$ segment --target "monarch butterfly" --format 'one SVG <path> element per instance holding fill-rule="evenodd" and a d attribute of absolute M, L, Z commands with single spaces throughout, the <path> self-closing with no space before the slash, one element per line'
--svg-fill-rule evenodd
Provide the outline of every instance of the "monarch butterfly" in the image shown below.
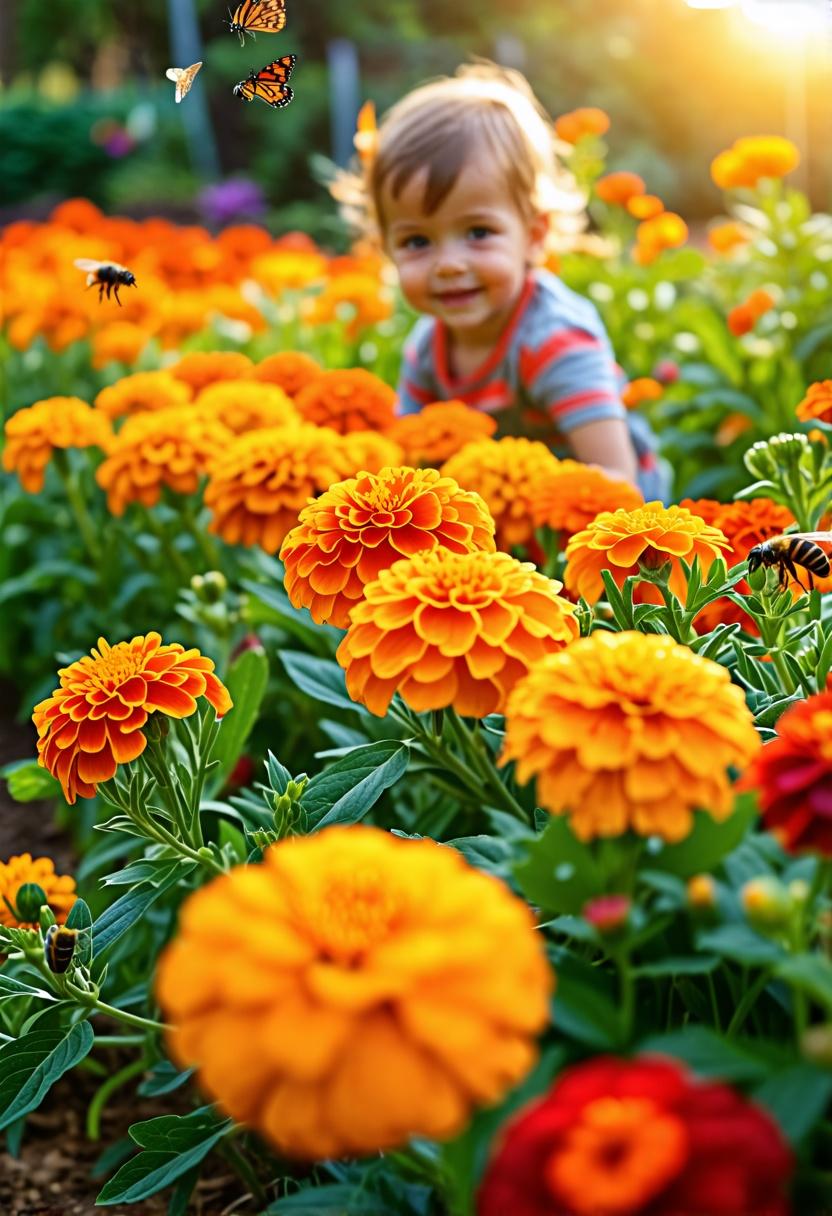
<path fill-rule="evenodd" d="M 202 65 L 202 60 L 185 68 L 167 68 L 166 77 L 175 83 L 175 100 L 178 105 L 189 91 L 198 72 Z"/>
<path fill-rule="evenodd" d="M 279 33 L 286 23 L 285 0 L 241 0 L 233 14 L 229 13 L 228 20 L 229 30 L 239 35 L 241 45 L 244 45 L 246 32 L 256 37 L 255 32 Z"/>
<path fill-rule="evenodd" d="M 296 56 L 289 54 L 267 65 L 258 72 L 251 70 L 248 77 L 234 86 L 233 94 L 249 102 L 258 97 L 273 108 L 281 108 L 289 104 L 293 97 L 293 90 L 288 86 L 287 82 L 296 62 Z"/>
<path fill-rule="evenodd" d="M 87 272 L 87 287 L 99 285 L 99 301 L 103 298 L 104 290 L 110 299 L 111 292 L 115 294 L 116 302 L 121 306 L 118 293 L 121 286 L 137 286 L 135 277 L 131 271 L 117 263 L 109 262 L 102 262 L 83 258 L 74 260 L 74 265 L 79 269 Z"/>

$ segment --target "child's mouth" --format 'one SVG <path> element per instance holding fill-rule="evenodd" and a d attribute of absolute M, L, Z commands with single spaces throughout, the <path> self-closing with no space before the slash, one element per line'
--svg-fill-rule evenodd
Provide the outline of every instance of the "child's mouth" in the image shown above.
<path fill-rule="evenodd" d="M 439 294 L 438 298 L 444 306 L 456 307 L 465 304 L 477 296 L 481 289 L 479 288 L 473 288 L 462 291 Z"/>

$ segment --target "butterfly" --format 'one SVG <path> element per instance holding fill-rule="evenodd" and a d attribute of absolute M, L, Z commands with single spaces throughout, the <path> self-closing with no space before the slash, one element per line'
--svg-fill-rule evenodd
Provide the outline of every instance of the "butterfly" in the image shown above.
<path fill-rule="evenodd" d="M 165 76 L 176 84 L 175 100 L 178 105 L 190 90 L 196 75 L 202 66 L 202 60 L 185 68 L 168 68 Z"/>
<path fill-rule="evenodd" d="M 255 32 L 279 33 L 286 23 L 285 0 L 241 0 L 233 14 L 229 13 L 228 25 L 231 32 L 239 34 L 241 46 L 245 41 L 245 34 L 249 33 L 256 38 Z"/>
<path fill-rule="evenodd" d="M 289 104 L 293 97 L 293 90 L 288 86 L 287 82 L 296 62 L 296 56 L 290 53 L 267 65 L 258 72 L 251 70 L 248 77 L 233 87 L 233 94 L 249 102 L 258 97 L 273 108 L 281 108 Z"/>

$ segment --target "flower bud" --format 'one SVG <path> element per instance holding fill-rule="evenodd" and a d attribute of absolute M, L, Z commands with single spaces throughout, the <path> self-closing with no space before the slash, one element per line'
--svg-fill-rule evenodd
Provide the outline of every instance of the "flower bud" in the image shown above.
<path fill-rule="evenodd" d="M 678 364 L 672 360 L 666 359 L 658 362 L 655 367 L 653 373 L 654 378 L 663 384 L 668 385 L 676 383 L 680 377 L 680 369 Z"/>
<path fill-rule="evenodd" d="M 193 575 L 190 581 L 190 587 L 197 595 L 201 597 L 204 587 L 204 578 L 200 575 Z"/>
<path fill-rule="evenodd" d="M 49 902 L 45 890 L 37 883 L 24 883 L 18 890 L 15 901 L 16 907 L 16 918 L 21 922 L 39 923 L 40 908 Z"/>
<path fill-rule="evenodd" d="M 662 586 L 667 585 L 673 568 L 672 563 L 665 555 L 653 550 L 648 549 L 639 560 L 638 565 L 640 577 L 646 581 Z"/>
<path fill-rule="evenodd" d="M 801 905 L 807 902 L 810 892 L 810 886 L 804 879 L 795 879 L 788 884 L 787 890 L 793 904 L 797 905 Z"/>
<path fill-rule="evenodd" d="M 832 1022 L 811 1027 L 804 1032 L 800 1042 L 801 1053 L 809 1061 L 821 1067 L 832 1068 Z"/>
<path fill-rule="evenodd" d="M 740 895 L 742 904 L 749 922 L 753 927 L 761 931 L 781 930 L 787 927 L 791 918 L 793 905 L 788 892 L 782 883 L 772 876 L 762 876 L 748 882 L 741 888 Z"/>
<path fill-rule="evenodd" d="M 717 903 L 717 892 L 715 882 L 711 875 L 702 873 L 692 876 L 687 882 L 687 895 L 689 907 L 698 911 L 713 910 Z"/>
<path fill-rule="evenodd" d="M 744 453 L 744 462 L 749 472 L 755 477 L 762 480 L 769 480 L 777 476 L 778 468 L 776 460 L 770 450 L 768 441 L 758 441 Z"/>
<path fill-rule="evenodd" d="M 282 839 L 288 836 L 305 834 L 308 827 L 308 816 L 300 800 L 309 779 L 304 776 L 297 780 L 291 779 L 287 782 L 287 789 L 283 794 L 275 795 L 273 803 L 274 809 L 273 824 L 277 839 Z"/>
<path fill-rule="evenodd" d="M 747 572 L 746 579 L 750 587 L 755 591 L 760 591 L 765 589 L 768 579 L 768 571 L 766 567 L 760 566 L 752 572 Z"/>
<path fill-rule="evenodd" d="M 589 901 L 583 906 L 582 915 L 597 931 L 601 936 L 611 936 L 618 933 L 626 926 L 632 905 L 628 896 L 619 894 L 598 897 Z"/>
<path fill-rule="evenodd" d="M 207 572 L 204 576 L 204 587 L 205 599 L 210 603 L 214 603 L 218 602 L 228 589 L 228 583 L 226 577 L 221 571 L 214 570 Z"/>

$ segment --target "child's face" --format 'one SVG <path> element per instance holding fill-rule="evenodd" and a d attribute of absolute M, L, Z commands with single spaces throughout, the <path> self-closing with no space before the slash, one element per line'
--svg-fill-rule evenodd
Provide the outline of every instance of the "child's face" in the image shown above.
<path fill-rule="evenodd" d="M 494 173 L 471 162 L 465 166 L 447 197 L 430 216 L 422 211 L 427 169 L 412 176 L 396 200 L 387 188 L 382 201 L 386 245 L 397 269 L 403 293 L 412 307 L 443 320 L 461 345 L 486 345 L 498 337 L 522 290 L 528 269 L 543 246 L 547 224 L 544 216 L 524 217 L 506 184 L 494 178 Z"/>

